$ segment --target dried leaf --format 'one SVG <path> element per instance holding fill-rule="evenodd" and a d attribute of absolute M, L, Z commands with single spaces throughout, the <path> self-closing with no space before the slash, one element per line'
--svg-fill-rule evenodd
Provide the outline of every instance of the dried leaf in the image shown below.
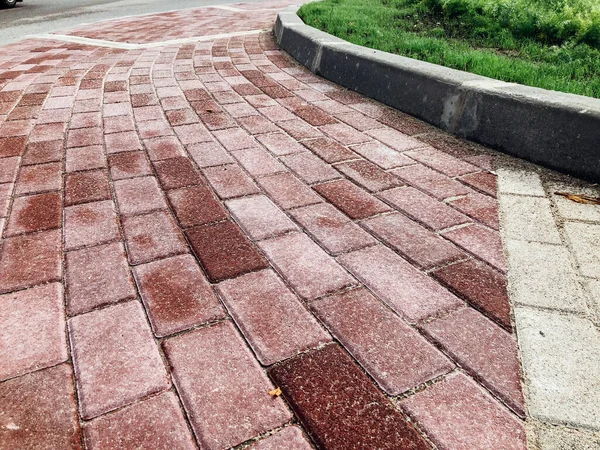
<path fill-rule="evenodd" d="M 210 113 L 215 112 L 215 110 L 210 108 L 207 108 L 205 111 Z"/>
<path fill-rule="evenodd" d="M 269 390 L 269 395 L 274 396 L 272 397 L 277 397 L 281 396 L 282 392 L 280 388 L 278 386 L 277 388 L 270 391 Z"/>
<path fill-rule="evenodd" d="M 577 203 L 584 204 L 591 204 L 600 205 L 600 198 L 596 197 L 592 197 L 587 195 L 581 194 L 572 194 L 564 192 L 555 192 L 556 196 L 557 194 Z"/>

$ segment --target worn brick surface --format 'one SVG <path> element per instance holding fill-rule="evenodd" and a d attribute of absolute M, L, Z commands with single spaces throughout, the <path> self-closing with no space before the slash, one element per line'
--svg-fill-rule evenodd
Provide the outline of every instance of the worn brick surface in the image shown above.
<path fill-rule="evenodd" d="M 143 152 L 137 151 L 113 154 L 109 157 L 108 162 L 110 169 L 111 179 L 116 180 L 137 177 L 147 176 L 152 174 L 150 166 Z"/>
<path fill-rule="evenodd" d="M 203 143 L 199 143 L 188 146 L 188 150 L 193 159 L 200 168 L 222 165 L 232 163 L 234 162 L 232 158 L 227 151 L 216 142 L 207 142 Z"/>
<path fill-rule="evenodd" d="M 235 220 L 239 223 L 241 227 L 248 235 L 252 240 L 259 240 L 296 230 L 297 226 L 275 205 L 265 195 L 260 195 L 230 200 L 226 204 Z"/>
<path fill-rule="evenodd" d="M 347 180 L 340 180 L 317 185 L 314 188 L 315 190 L 352 219 L 363 219 L 390 210 L 390 208 L 378 199 L 373 196 L 351 182 Z"/>
<path fill-rule="evenodd" d="M 467 215 L 481 222 L 491 228 L 498 230 L 499 228 L 498 206 L 495 198 L 475 192 L 470 192 L 469 194 L 461 198 L 449 201 L 450 205 Z"/>
<path fill-rule="evenodd" d="M 325 138 L 319 138 L 304 141 L 301 143 L 328 163 L 334 163 L 356 158 L 357 155 L 344 146 L 333 140 Z"/>
<path fill-rule="evenodd" d="M 371 162 L 364 160 L 356 160 L 337 165 L 335 167 L 355 182 L 371 192 L 375 192 L 403 185 L 398 178 L 386 172 Z"/>
<path fill-rule="evenodd" d="M 226 219 L 227 213 L 221 204 L 215 197 L 211 189 L 206 186 L 197 186 L 178 190 L 168 191 L 168 197 L 176 215 L 177 219 L 182 227 L 189 227 L 197 225 L 201 225 Z"/>
<path fill-rule="evenodd" d="M 318 203 L 323 201 L 316 193 L 289 172 L 261 178 L 258 182 L 260 185 L 274 202 L 284 209 L 288 209 Z"/>
<path fill-rule="evenodd" d="M 251 450 L 277 450 L 283 448 L 290 450 L 310 450 L 312 447 L 301 431 L 297 426 L 289 426 L 273 435 L 268 437 L 249 447 Z"/>
<path fill-rule="evenodd" d="M 259 193 L 259 189 L 248 175 L 247 176 L 237 164 L 231 164 L 222 166 L 206 168 L 202 171 L 219 197 L 225 199 Z"/>
<path fill-rule="evenodd" d="M 166 208 L 167 206 L 155 177 L 142 177 L 138 178 L 117 181 L 113 184 L 120 213 L 125 215 L 142 214 L 153 210 Z"/>
<path fill-rule="evenodd" d="M 468 194 L 471 190 L 466 186 L 443 174 L 420 164 L 410 166 L 397 168 L 390 172 L 412 186 L 422 190 L 439 200 L 451 197 Z"/>
<path fill-rule="evenodd" d="M 444 152 L 431 148 L 424 149 L 407 152 L 407 155 L 414 159 L 449 176 L 458 176 L 473 172 L 478 172 L 479 168 L 471 164 L 454 157 Z"/>
<path fill-rule="evenodd" d="M 20 161 L 20 157 L 9 157 L 0 159 L 0 183 L 11 183 L 15 181 L 19 167 Z"/>
<path fill-rule="evenodd" d="M 61 195 L 57 192 L 33 195 L 16 198 L 13 203 L 11 215 L 6 230 L 6 236 L 45 230 L 60 228 L 62 223 L 62 202 Z"/>
<path fill-rule="evenodd" d="M 106 167 L 106 158 L 103 152 L 102 146 L 96 145 L 97 146 L 92 146 L 69 149 L 66 150 L 66 171 L 69 172 L 102 168 Z"/>
<path fill-rule="evenodd" d="M 286 171 L 286 168 L 275 158 L 267 151 L 260 147 L 254 147 L 233 152 L 233 155 L 244 169 L 253 177 L 260 177 Z"/>
<path fill-rule="evenodd" d="M 61 173 L 61 163 L 48 163 L 38 165 L 22 167 L 18 177 L 15 192 L 16 195 L 27 194 L 60 189 L 62 184 Z"/>
<path fill-rule="evenodd" d="M 61 139 L 56 141 L 47 141 L 36 143 L 32 143 L 28 145 L 25 155 L 23 157 L 23 164 L 26 165 L 40 164 L 59 161 L 62 159 L 63 153 L 63 143 Z"/>
<path fill-rule="evenodd" d="M 304 152 L 297 154 L 289 155 L 281 157 L 280 160 L 294 172 L 295 172 L 300 179 L 310 184 L 332 180 L 342 176 L 332 167 L 315 155 L 309 152 Z"/>
<path fill-rule="evenodd" d="M 502 272 L 506 272 L 506 259 L 504 255 L 501 239 L 498 232 L 484 226 L 477 224 L 467 226 L 446 232 L 442 235 L 450 240 L 464 249 L 487 262 Z"/>
<path fill-rule="evenodd" d="M 192 163 L 188 158 L 182 157 L 177 158 L 172 158 L 159 161 L 153 163 L 159 182 L 164 190 L 168 190 L 192 185 L 203 184 L 203 178 L 194 167 Z"/>

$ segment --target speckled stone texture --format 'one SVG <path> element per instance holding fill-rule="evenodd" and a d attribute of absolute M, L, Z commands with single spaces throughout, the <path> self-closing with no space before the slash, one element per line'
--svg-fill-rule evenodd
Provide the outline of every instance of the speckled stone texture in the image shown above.
<path fill-rule="evenodd" d="M 290 426 L 282 430 L 267 438 L 266 438 L 251 446 L 249 448 L 253 450 L 278 450 L 284 448 L 288 450 L 309 450 L 313 448 L 304 436 L 299 428 L 295 426 Z"/>

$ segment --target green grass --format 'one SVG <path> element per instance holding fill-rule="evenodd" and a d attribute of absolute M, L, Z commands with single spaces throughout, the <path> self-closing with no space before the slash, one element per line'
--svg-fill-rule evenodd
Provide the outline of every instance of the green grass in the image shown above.
<path fill-rule="evenodd" d="M 353 43 L 450 67 L 509 82 L 600 98 L 600 0 L 325 0 L 304 5 L 299 12 L 300 17 L 308 24 Z"/>

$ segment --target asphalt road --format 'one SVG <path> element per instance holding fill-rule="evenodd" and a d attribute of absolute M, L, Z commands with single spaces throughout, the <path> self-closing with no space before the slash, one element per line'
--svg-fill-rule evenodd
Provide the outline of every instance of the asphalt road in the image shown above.
<path fill-rule="evenodd" d="M 0 45 L 11 43 L 24 39 L 28 35 L 52 32 L 69 29 L 77 25 L 126 16 L 160 12 L 197 7 L 216 4 L 227 4 L 256 1 L 258 0 L 173 0 L 169 1 L 161 0 L 25 0 L 12 9 L 0 9 Z"/>

